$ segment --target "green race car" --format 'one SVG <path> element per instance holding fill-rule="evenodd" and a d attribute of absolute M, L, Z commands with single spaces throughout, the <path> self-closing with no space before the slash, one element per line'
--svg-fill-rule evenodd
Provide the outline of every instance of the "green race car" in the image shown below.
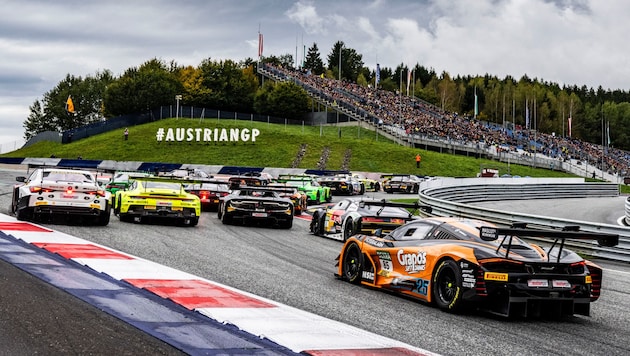
<path fill-rule="evenodd" d="M 330 202 L 332 199 L 332 194 L 330 188 L 319 184 L 314 177 L 307 175 L 280 175 L 277 180 L 278 182 L 297 187 L 298 189 L 306 194 L 308 204 L 318 204 Z"/>

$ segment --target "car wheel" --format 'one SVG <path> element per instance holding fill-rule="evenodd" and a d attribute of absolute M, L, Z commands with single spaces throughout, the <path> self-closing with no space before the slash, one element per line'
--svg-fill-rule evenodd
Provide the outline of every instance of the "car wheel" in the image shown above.
<path fill-rule="evenodd" d="M 379 192 L 380 190 L 380 184 L 378 183 L 376 183 L 374 187 L 375 192 Z"/>
<path fill-rule="evenodd" d="M 414 188 L 413 193 L 416 193 L 416 195 L 419 191 L 419 185 L 415 185 Z"/>
<path fill-rule="evenodd" d="M 356 233 L 354 230 L 354 224 L 353 219 L 350 217 L 346 219 L 343 229 L 343 241 L 347 241 L 348 237 L 349 238 Z"/>
<path fill-rule="evenodd" d="M 16 211 L 16 216 L 17 220 L 22 221 L 32 220 L 33 214 L 30 208 L 27 208 L 19 209 L 19 207 Z"/>
<path fill-rule="evenodd" d="M 365 192 L 365 185 L 362 183 L 361 182 L 359 195 L 363 195 Z"/>
<path fill-rule="evenodd" d="M 451 312 L 455 312 L 461 309 L 463 303 L 462 298 L 462 275 L 456 262 L 452 260 L 443 260 L 440 264 L 435 273 L 433 279 L 433 286 L 432 290 L 435 303 L 440 309 Z"/>
<path fill-rule="evenodd" d="M 293 219 L 288 219 L 290 220 L 286 220 L 279 223 L 279 227 L 283 229 L 291 229 L 293 225 Z"/>
<path fill-rule="evenodd" d="M 310 231 L 315 235 L 319 236 L 323 235 L 324 231 L 323 228 L 323 216 L 319 216 L 321 215 L 315 211 L 311 220 L 310 227 Z"/>
<path fill-rule="evenodd" d="M 197 225 L 199 220 L 199 217 L 193 217 L 189 218 L 184 218 L 182 221 L 182 225 L 192 227 Z"/>
<path fill-rule="evenodd" d="M 224 225 L 227 225 L 232 224 L 232 218 L 228 213 L 224 212 L 221 215 L 221 220 Z"/>
<path fill-rule="evenodd" d="M 358 284 L 361 282 L 361 278 L 363 259 L 362 253 L 358 245 L 354 242 L 349 244 L 344 253 L 343 262 L 343 266 L 342 270 L 343 276 L 347 281 L 354 284 Z"/>
<path fill-rule="evenodd" d="M 110 213 L 109 205 L 107 205 L 105 210 L 101 212 L 97 218 L 97 225 L 100 226 L 105 226 L 109 224 L 111 212 Z"/>

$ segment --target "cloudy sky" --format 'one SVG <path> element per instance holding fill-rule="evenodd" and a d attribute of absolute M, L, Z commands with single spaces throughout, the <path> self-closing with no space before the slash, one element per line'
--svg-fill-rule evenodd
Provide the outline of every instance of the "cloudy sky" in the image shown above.
<path fill-rule="evenodd" d="M 239 61 L 258 56 L 258 30 L 264 35 L 264 55 L 296 54 L 300 62 L 304 49 L 316 42 L 325 63 L 334 43 L 340 40 L 363 56 L 364 65 L 374 69 L 377 62 L 382 66 L 394 68 L 401 63 L 412 66 L 418 63 L 439 73 L 445 71 L 452 75 L 495 75 L 502 79 L 508 74 L 518 79 L 524 75 L 560 84 L 630 90 L 630 47 L 626 41 L 630 30 L 630 0 L 396 0 L 129 0 L 0 0 L 3 16 L 0 26 L 0 143 L 5 149 L 24 137 L 23 123 L 28 116 L 30 106 L 69 74 L 82 77 L 107 69 L 118 75 L 153 58 L 196 66 L 204 59 Z"/>

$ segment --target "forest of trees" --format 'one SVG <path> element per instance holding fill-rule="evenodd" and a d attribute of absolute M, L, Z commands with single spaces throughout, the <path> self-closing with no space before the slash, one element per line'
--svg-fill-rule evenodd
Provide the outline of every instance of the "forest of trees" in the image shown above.
<path fill-rule="evenodd" d="M 500 124 L 513 124 L 551 134 L 569 136 L 568 118 L 572 117 L 571 136 L 588 142 L 607 145 L 626 150 L 630 150 L 630 142 L 626 122 L 630 123 L 630 93 L 619 89 L 589 88 L 585 86 L 562 86 L 525 75 L 518 79 L 508 76 L 502 79 L 488 74 L 484 76 L 452 76 L 446 72 L 438 73 L 417 63 L 413 68 L 400 63 L 396 68 L 380 67 L 379 80 L 376 84 L 376 68 L 369 68 L 364 65 L 361 55 L 338 40 L 323 61 L 316 42 L 309 48 L 303 62 L 299 65 L 290 54 L 260 58 L 263 62 L 308 71 L 314 74 L 374 87 L 417 97 L 445 110 Z M 69 74 L 53 88 L 30 106 L 30 113 L 23 125 L 25 129 L 24 138 L 28 139 L 43 131 L 64 131 L 119 115 L 143 113 L 160 106 L 174 104 L 176 95 L 182 95 L 181 105 L 300 119 L 311 107 L 307 94 L 299 87 L 291 83 L 278 83 L 262 80 L 257 74 L 257 62 L 250 58 L 237 62 L 230 60 L 217 61 L 207 58 L 197 66 L 180 66 L 175 61 L 167 62 L 154 58 L 115 77 L 108 69 L 83 78 Z M 73 101 L 75 112 L 67 112 L 65 104 L 69 96 Z"/>

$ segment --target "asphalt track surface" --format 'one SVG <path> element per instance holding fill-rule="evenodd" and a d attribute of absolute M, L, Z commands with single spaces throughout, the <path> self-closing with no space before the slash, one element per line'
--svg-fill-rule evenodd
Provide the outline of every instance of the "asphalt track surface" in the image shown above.
<path fill-rule="evenodd" d="M 121 223 L 114 216 L 107 228 L 65 225 L 45 225 L 51 228 L 225 284 L 304 310 L 408 343 L 443 355 L 576 355 L 630 355 L 630 322 L 630 270 L 629 265 L 598 261 L 605 269 L 602 297 L 592 305 L 592 317 L 575 317 L 564 320 L 506 320 L 475 312 L 457 315 L 442 312 L 428 305 L 371 289 L 351 285 L 333 278 L 334 259 L 339 252 L 340 242 L 309 235 L 306 221 L 297 221 L 289 231 L 259 227 L 221 225 L 214 213 L 205 213 L 198 227 L 188 228 L 154 225 Z M 124 354 L 143 355 L 178 354 L 178 351 L 73 297 L 5 263 L 0 263 L 0 355 L 65 354 Z M 622 199 L 611 199 L 607 202 L 581 199 L 555 208 L 556 201 L 543 203 L 546 214 L 562 217 L 570 211 L 572 218 L 595 215 L 606 217 L 604 223 L 623 215 Z M 9 192 L 14 180 L 14 172 L 0 172 L 0 193 Z M 10 196 L 0 194 L 0 213 L 8 213 Z M 516 202 L 504 202 L 511 208 L 515 208 Z M 542 211 L 540 206 L 533 211 Z"/>

